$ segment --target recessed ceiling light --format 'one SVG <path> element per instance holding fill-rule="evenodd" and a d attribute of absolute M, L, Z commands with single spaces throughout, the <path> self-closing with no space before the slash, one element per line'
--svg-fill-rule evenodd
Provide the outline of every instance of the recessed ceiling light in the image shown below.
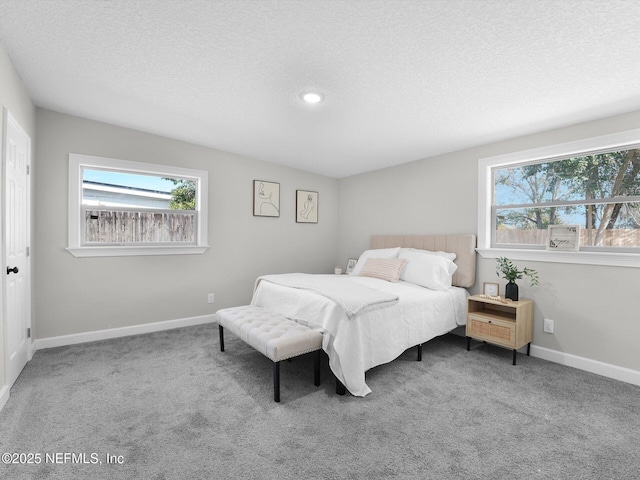
<path fill-rule="evenodd" d="M 313 104 L 317 103 L 321 101 L 323 97 L 319 93 L 309 92 L 304 94 L 303 93 L 302 97 L 305 102 Z"/>

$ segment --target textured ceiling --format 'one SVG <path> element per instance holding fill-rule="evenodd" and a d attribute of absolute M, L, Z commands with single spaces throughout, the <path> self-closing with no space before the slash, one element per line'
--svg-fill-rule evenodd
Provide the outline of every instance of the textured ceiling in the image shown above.
<path fill-rule="evenodd" d="M 263 0 L 0 0 L 0 38 L 37 106 L 170 137 L 334 177 L 342 177 L 507 138 L 640 109 L 640 0 Z M 301 102 L 300 93 L 311 89 L 324 94 L 325 101 L 312 107 Z"/>

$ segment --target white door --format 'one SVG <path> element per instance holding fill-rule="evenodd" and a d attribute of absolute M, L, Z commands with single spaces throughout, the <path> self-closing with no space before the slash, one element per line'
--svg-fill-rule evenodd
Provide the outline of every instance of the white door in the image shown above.
<path fill-rule="evenodd" d="M 29 183 L 28 179 L 31 149 L 31 140 L 6 108 L 5 111 L 5 126 L 3 162 L 4 169 L 5 189 L 4 203 L 5 207 L 4 222 L 5 241 L 3 246 L 4 260 L 2 269 L 5 305 L 4 316 L 5 336 L 6 384 L 11 387 L 24 367 L 30 354 L 28 332 L 30 328 L 30 265 L 28 248 L 29 244 Z"/>

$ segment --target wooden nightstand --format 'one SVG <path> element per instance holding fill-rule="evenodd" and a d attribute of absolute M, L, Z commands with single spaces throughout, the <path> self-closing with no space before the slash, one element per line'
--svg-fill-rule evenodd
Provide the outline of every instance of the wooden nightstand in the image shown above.
<path fill-rule="evenodd" d="M 472 338 L 508 348 L 513 350 L 513 365 L 516 365 L 516 358 L 517 350 L 527 344 L 527 355 L 530 356 L 530 345 L 533 338 L 533 310 L 534 302 L 525 298 L 515 302 L 511 301 L 507 303 L 482 297 L 478 295 L 468 297 L 468 307 L 466 331 L 467 345 L 467 350 L 470 350 L 470 342 Z"/>

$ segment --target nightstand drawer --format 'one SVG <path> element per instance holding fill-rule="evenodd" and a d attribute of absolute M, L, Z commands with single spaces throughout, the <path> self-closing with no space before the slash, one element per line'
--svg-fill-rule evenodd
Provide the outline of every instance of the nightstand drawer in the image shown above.
<path fill-rule="evenodd" d="M 516 327 L 515 322 L 504 321 L 496 319 L 487 318 L 486 316 L 477 316 L 473 314 L 469 314 L 467 320 L 466 335 L 480 340 L 484 340 L 508 347 L 514 347 L 516 338 Z"/>

